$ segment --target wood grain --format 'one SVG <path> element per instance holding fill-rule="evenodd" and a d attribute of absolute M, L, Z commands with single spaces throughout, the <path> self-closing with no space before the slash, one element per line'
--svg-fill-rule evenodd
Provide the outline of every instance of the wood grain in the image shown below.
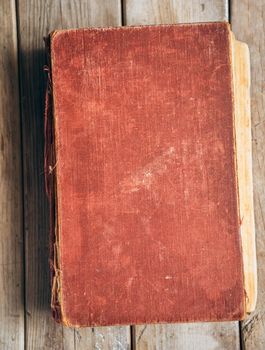
<path fill-rule="evenodd" d="M 211 323 L 199 324 L 165 325 L 139 326 L 135 327 L 135 331 L 136 339 L 135 338 L 136 349 L 140 350 L 167 349 L 221 349 L 232 350 L 239 349 L 240 345 L 239 336 L 239 328 L 237 322 L 229 323 Z M 126 25 L 145 24 L 174 23 L 186 22 L 217 21 L 228 20 L 228 1 L 211 1 L 195 2 L 191 0 L 174 1 L 166 0 L 161 1 L 155 0 L 142 1 L 136 0 L 126 0 L 124 4 L 124 21 Z"/>
<path fill-rule="evenodd" d="M 251 71 L 251 98 L 252 132 L 253 166 L 254 190 L 254 201 L 257 249 L 258 279 L 258 297 L 256 310 L 246 321 L 242 323 L 242 336 L 247 350 L 260 350 L 265 348 L 265 291 L 264 287 L 265 283 L 265 256 L 264 252 L 265 246 L 265 145 L 264 141 L 265 137 L 265 120 L 264 116 L 265 96 L 264 92 L 265 76 L 265 34 L 264 30 L 265 12 L 265 4 L 263 0 L 252 1 L 248 0 L 233 0 L 231 8 L 231 21 L 233 30 L 238 39 L 247 43 L 250 49 Z"/>
<path fill-rule="evenodd" d="M 51 320 L 49 306 L 50 302 L 48 260 L 48 206 L 43 187 L 43 101 L 45 80 L 42 68 L 45 61 L 42 37 L 55 28 L 81 27 L 91 25 L 120 25 L 120 7 L 119 0 L 111 0 L 107 2 L 60 0 L 62 1 L 20 0 L 18 6 L 20 41 L 20 55 L 23 138 L 24 161 L 26 260 L 26 289 L 27 313 L 26 348 L 33 349 L 126 349 L 130 348 L 128 328 L 122 327 L 89 329 L 83 330 L 63 329 Z M 0 254 L 1 258 L 0 285 L 0 349 L 24 349 L 22 226 L 20 159 L 20 136 L 17 65 L 16 15 L 15 0 L 1 0 L 0 5 L 0 95 L 0 176 L 1 222 L 0 226 L 1 242 Z M 252 84 L 252 115 L 254 191 L 256 231 L 257 235 L 259 288 L 257 309 L 242 326 L 242 333 L 246 349 L 265 349 L 265 316 L 265 292 L 263 287 L 265 282 L 264 240 L 265 224 L 265 154 L 264 137 L 265 133 L 264 112 L 264 61 L 265 39 L 264 29 L 265 5 L 263 0 L 233 0 L 231 6 L 232 28 L 238 39 L 247 42 L 250 48 Z M 237 323 L 142 326 L 137 326 L 135 342 L 138 349 L 239 349 Z M 127 24 L 137 24 L 190 22 L 224 20 L 228 19 L 228 3 L 222 0 L 196 2 L 191 0 L 139 0 L 124 0 L 124 17 Z"/>
<path fill-rule="evenodd" d="M 78 1 L 66 0 L 62 1 L 20 0 L 18 6 L 18 10 L 20 29 L 20 60 L 21 82 L 22 117 L 24 164 L 24 195 L 25 217 L 26 279 L 26 306 L 27 310 L 26 325 L 26 340 L 28 349 L 119 349 L 127 349 L 129 345 L 129 327 L 123 327 L 76 331 L 64 328 L 56 323 L 51 319 L 50 304 L 49 274 L 48 257 L 49 233 L 48 204 L 44 190 L 43 149 L 43 122 L 45 78 L 43 71 L 45 60 L 43 37 L 54 29 L 76 27 L 117 25 L 121 24 L 121 9 L 119 0 L 113 0 L 106 2 L 102 2 L 90 0 L 86 1 Z"/>
<path fill-rule="evenodd" d="M 135 348 L 138 350 L 186 350 L 209 350 L 207 349 L 216 350 L 214 349 L 234 350 L 239 349 L 239 340 L 236 327 L 231 327 L 231 324 L 222 322 L 214 324 L 208 323 L 180 324 L 176 325 L 172 324 L 164 325 L 159 325 L 137 326 L 136 331 Z"/>
<path fill-rule="evenodd" d="M 15 2 L 10 0 L 1 0 L 0 5 L 0 107 L 0 223 L 0 239 L 1 243 L 0 248 L 0 349 L 24 349 L 24 318 L 23 295 L 23 241 L 22 218 L 22 196 L 20 138 L 20 125 L 18 79 L 17 42 L 17 36 Z"/>
<path fill-rule="evenodd" d="M 186 0 L 124 0 L 124 21 L 127 25 L 146 24 L 157 24 L 161 23 L 165 24 L 172 23 L 199 22 L 222 21 L 228 20 L 228 0 L 206 0 L 202 1 Z"/>
<path fill-rule="evenodd" d="M 91 349 L 100 350 L 130 350 L 130 335 L 128 331 L 129 327 L 122 327 L 116 326 L 114 327 L 102 327 L 75 329 L 76 330 L 64 328 L 64 331 L 67 336 L 64 340 L 63 345 L 63 349 L 72 350 L 72 349 L 85 350 Z"/>

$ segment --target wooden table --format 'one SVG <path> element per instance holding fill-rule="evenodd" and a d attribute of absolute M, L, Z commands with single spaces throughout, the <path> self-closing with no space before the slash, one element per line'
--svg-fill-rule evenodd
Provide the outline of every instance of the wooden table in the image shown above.
<path fill-rule="evenodd" d="M 97 350 L 110 349 L 116 350 L 135 349 L 141 350 L 166 349 L 203 349 L 265 349 L 265 111 L 265 35 L 264 31 L 265 11 L 265 0 L 259 0 L 212 0 L 37 0 L 0 0 L 0 150 L 0 286 L 0 349 L 93 349 Z M 230 21 L 237 38 L 248 43 L 251 52 L 252 74 L 252 114 L 254 191 L 258 260 L 259 295 L 257 309 L 245 322 L 165 325 L 159 325 L 75 329 L 68 329 L 54 323 L 51 317 L 49 305 L 50 300 L 48 254 L 48 205 L 44 190 L 43 155 L 43 101 L 45 85 L 45 78 L 42 68 L 45 61 L 44 47 L 42 38 L 52 29 L 75 27 L 194 22 L 201 21 Z"/>

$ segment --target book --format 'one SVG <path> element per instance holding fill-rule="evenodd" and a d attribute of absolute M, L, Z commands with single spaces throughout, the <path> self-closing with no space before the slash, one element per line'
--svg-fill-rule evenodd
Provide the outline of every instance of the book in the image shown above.
<path fill-rule="evenodd" d="M 212 23 L 76 29 L 53 31 L 46 40 L 48 55 L 48 84 L 45 109 L 45 166 L 46 188 L 50 203 L 50 228 L 51 252 L 50 259 L 52 290 L 51 308 L 56 321 L 72 327 L 183 322 L 241 320 L 255 308 L 257 290 L 252 178 L 249 53 L 247 45 L 236 40 L 227 22 Z"/>

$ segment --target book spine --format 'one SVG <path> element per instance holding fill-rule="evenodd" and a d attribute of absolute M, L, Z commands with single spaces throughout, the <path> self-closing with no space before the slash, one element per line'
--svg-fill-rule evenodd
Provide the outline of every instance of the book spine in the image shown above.
<path fill-rule="evenodd" d="M 55 139 L 54 129 L 53 106 L 52 80 L 50 50 L 50 45 L 51 35 L 50 35 L 44 39 L 47 57 L 47 65 L 44 66 L 44 70 L 47 74 L 47 85 L 45 99 L 44 124 L 44 138 L 45 138 L 44 155 L 45 190 L 49 200 L 50 232 L 49 238 L 50 244 L 49 260 L 51 284 L 51 303 L 52 315 L 56 322 L 61 322 L 61 307 L 59 295 L 60 287 L 59 265 L 58 256 L 58 242 L 57 235 L 58 229 L 57 225 L 56 188 L 56 170 L 55 172 L 56 164 Z"/>

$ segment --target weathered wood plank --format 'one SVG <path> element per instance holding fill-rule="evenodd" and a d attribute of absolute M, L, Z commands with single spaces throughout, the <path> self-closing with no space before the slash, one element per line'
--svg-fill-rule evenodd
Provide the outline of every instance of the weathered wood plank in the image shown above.
<path fill-rule="evenodd" d="M 233 0 L 231 8 L 231 18 L 232 28 L 238 39 L 247 43 L 250 49 L 251 69 L 251 103 L 252 125 L 253 174 L 254 180 L 254 199 L 256 230 L 257 253 L 258 263 L 258 300 L 256 310 L 246 321 L 242 323 L 242 337 L 247 350 L 260 350 L 265 348 L 265 291 L 264 287 L 265 283 L 265 257 L 264 253 L 265 247 L 265 142 L 265 118 L 264 114 L 265 100 L 264 88 L 265 84 L 265 34 L 264 30 L 265 12 L 265 2 L 262 0 L 253 1 L 249 0 Z"/>
<path fill-rule="evenodd" d="M 128 331 L 130 327 L 116 327 L 99 327 L 93 328 L 75 329 L 77 330 L 69 329 L 65 329 L 65 334 L 67 331 L 67 335 L 66 342 L 64 339 L 64 345 L 63 349 L 72 350 L 72 349 L 85 350 L 91 349 L 100 350 L 130 350 L 130 335 Z"/>
<path fill-rule="evenodd" d="M 136 337 L 135 342 L 137 350 L 176 350 L 174 349 L 183 350 L 213 350 L 217 349 L 230 350 L 234 350 L 239 349 L 238 327 L 233 326 L 229 323 L 221 322 L 223 323 L 206 323 L 182 324 L 137 326 L 136 329 Z"/>
<path fill-rule="evenodd" d="M 23 295 L 23 241 L 22 218 L 22 190 L 21 173 L 20 123 L 19 102 L 17 47 L 17 36 L 15 2 L 14 0 L 1 0 L 0 5 L 0 100 L 0 243 L 0 349 L 24 349 L 24 318 Z"/>
<path fill-rule="evenodd" d="M 148 24 L 157 24 L 161 23 L 165 24 L 172 23 L 198 22 L 215 21 L 223 21 L 228 20 L 228 0 L 206 0 L 202 1 L 186 0 L 161 0 L 163 1 L 155 0 L 124 0 L 124 20 L 127 25 Z"/>
<path fill-rule="evenodd" d="M 50 307 L 49 273 L 48 258 L 49 233 L 48 205 L 44 190 L 43 153 L 43 120 L 45 80 L 42 68 L 45 62 L 44 46 L 42 38 L 52 29 L 75 27 L 119 25 L 121 21 L 121 8 L 119 0 L 113 0 L 102 2 L 94 0 L 80 1 L 66 0 L 62 1 L 20 0 L 18 6 L 20 29 L 20 61 L 22 89 L 22 117 L 23 131 L 25 208 L 26 248 L 26 304 L 27 310 L 26 327 L 27 349 L 105 349 L 114 348 L 127 349 L 129 345 L 129 327 L 106 328 L 97 330 L 81 329 L 77 331 L 67 329 L 55 324 L 51 318 Z"/>
<path fill-rule="evenodd" d="M 137 350 L 172 349 L 221 349 L 232 350 L 239 349 L 240 345 L 239 336 L 239 328 L 237 322 L 230 322 L 228 323 L 215 323 L 193 324 L 167 325 L 137 326 L 135 330 L 136 337 L 135 342 Z M 147 24 L 172 23 L 228 20 L 228 1 L 223 0 L 210 1 L 210 0 L 198 2 L 191 0 L 183 0 L 179 1 L 165 0 L 161 1 L 157 0 L 126 0 L 124 4 L 124 17 L 126 25 Z"/>

